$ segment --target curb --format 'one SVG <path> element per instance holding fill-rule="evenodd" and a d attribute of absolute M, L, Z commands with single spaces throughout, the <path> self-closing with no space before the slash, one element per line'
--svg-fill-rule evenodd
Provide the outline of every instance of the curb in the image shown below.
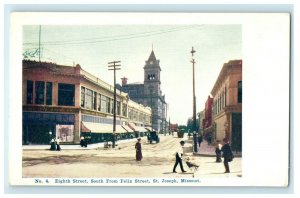
<path fill-rule="evenodd" d="M 193 152 L 193 155 L 197 156 L 210 157 L 216 157 L 216 155 L 214 154 L 209 154 L 197 153 Z M 242 154 L 234 154 L 234 157 L 238 157 L 241 158 L 242 156 Z"/>

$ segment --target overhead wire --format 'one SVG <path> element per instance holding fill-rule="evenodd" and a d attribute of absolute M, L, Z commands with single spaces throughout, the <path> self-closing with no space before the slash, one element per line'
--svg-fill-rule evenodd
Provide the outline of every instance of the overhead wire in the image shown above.
<path fill-rule="evenodd" d="M 113 41 L 121 40 L 125 40 L 139 38 L 148 37 L 156 35 L 164 34 L 172 32 L 180 31 L 193 28 L 196 26 L 187 26 L 183 27 L 177 28 L 172 28 L 164 30 L 143 32 L 130 34 L 117 35 L 113 36 L 107 36 L 99 38 L 93 38 L 76 40 L 68 41 L 59 41 L 43 42 L 43 45 L 73 45 L 90 44 L 106 42 Z M 37 43 L 31 43 L 24 43 L 24 45 L 37 45 Z M 198 24 L 197 27 L 199 26 Z"/>

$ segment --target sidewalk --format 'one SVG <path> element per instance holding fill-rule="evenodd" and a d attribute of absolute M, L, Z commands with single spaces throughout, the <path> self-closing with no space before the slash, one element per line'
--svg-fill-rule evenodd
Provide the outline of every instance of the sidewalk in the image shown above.
<path fill-rule="evenodd" d="M 104 143 L 106 142 L 102 142 L 100 143 L 88 144 L 88 146 L 86 147 L 81 147 L 80 144 L 65 145 L 63 144 L 60 145 L 62 150 L 88 150 L 100 148 L 104 148 Z M 48 145 L 24 145 L 21 147 L 25 150 L 49 150 L 50 148 L 50 144 Z M 132 142 L 136 142 L 137 139 L 135 138 L 131 139 L 120 140 L 116 142 L 116 146 L 121 144 L 123 143 Z M 142 140 L 147 139 L 147 137 L 141 137 Z"/>
<path fill-rule="evenodd" d="M 205 156 L 214 157 L 216 156 L 215 151 L 215 146 L 213 145 L 208 145 L 208 142 L 204 140 L 201 144 L 199 148 L 199 144 L 198 147 L 198 149 L 196 153 L 195 152 L 193 153 L 194 155 Z M 237 152 L 233 151 L 234 156 L 237 157 L 241 157 L 242 155 L 242 153 L 241 152 Z"/>

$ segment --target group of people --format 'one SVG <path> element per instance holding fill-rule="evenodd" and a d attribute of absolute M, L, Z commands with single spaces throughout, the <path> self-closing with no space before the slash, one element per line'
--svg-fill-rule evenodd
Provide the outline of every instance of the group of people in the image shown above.
<path fill-rule="evenodd" d="M 50 145 L 50 150 L 53 151 L 60 151 L 61 149 L 60 144 L 60 140 L 59 135 L 56 139 L 55 135 L 51 140 L 50 143 L 51 147 Z"/>
<path fill-rule="evenodd" d="M 219 142 L 217 145 L 216 150 L 216 162 L 222 162 L 221 156 L 222 157 L 224 158 L 224 162 L 225 172 L 223 173 L 230 173 L 229 164 L 233 159 L 233 153 L 231 147 L 227 138 L 224 138 L 223 141 L 224 144 L 222 146 Z M 176 173 L 176 169 L 178 165 L 179 164 L 182 172 L 186 172 L 183 167 L 182 159 L 183 157 L 183 148 L 185 143 L 184 141 L 180 141 L 180 145 L 175 153 L 175 163 L 173 169 L 173 173 Z M 136 157 L 136 161 L 141 161 L 143 156 L 142 155 L 141 138 L 138 138 L 136 144 L 135 143 Z"/>

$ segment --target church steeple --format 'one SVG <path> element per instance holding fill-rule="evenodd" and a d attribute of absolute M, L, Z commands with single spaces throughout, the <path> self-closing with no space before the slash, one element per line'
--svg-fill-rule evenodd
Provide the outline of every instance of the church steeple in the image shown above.
<path fill-rule="evenodd" d="M 151 53 L 148 59 L 148 61 L 156 61 L 156 59 L 153 49 L 152 49 Z"/>

